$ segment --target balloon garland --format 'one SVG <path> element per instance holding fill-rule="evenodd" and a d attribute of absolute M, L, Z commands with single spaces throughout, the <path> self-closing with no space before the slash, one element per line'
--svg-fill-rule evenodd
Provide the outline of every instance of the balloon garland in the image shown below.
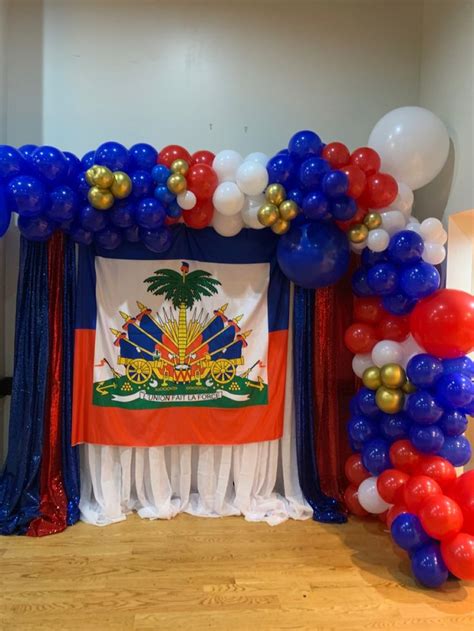
<path fill-rule="evenodd" d="M 356 516 L 378 515 L 389 527 L 394 543 L 409 553 L 414 577 L 426 587 L 438 587 L 446 581 L 449 572 L 461 579 L 474 580 L 474 471 L 457 477 L 455 467 L 463 466 L 471 458 L 471 447 L 464 435 L 468 415 L 474 414 L 474 362 L 465 356 L 474 349 L 474 297 L 459 291 L 440 289 L 440 276 L 436 267 L 445 259 L 447 235 L 440 221 L 431 217 L 421 223 L 411 215 L 414 199 L 413 190 L 426 184 L 438 174 L 448 157 L 449 140 L 445 127 L 435 115 L 423 108 L 405 107 L 386 114 L 373 129 L 367 146 L 351 151 L 341 142 L 324 143 L 314 131 L 298 131 L 281 151 L 271 158 L 257 151 L 244 158 L 235 150 L 190 152 L 178 145 L 168 145 L 158 152 L 150 144 L 138 143 L 129 149 L 116 142 L 108 142 L 79 158 L 50 146 L 0 146 L 0 237 L 8 230 L 12 213 L 18 213 L 18 229 L 28 240 L 45 241 L 57 230 L 63 230 L 77 243 L 114 249 L 124 242 L 141 242 L 154 253 L 166 252 L 172 241 L 172 225 L 181 221 L 194 230 L 211 226 L 224 237 L 232 237 L 243 228 L 270 229 L 279 237 L 277 252 L 279 266 L 291 281 L 310 289 L 334 284 L 348 271 L 351 250 L 360 256 L 360 265 L 352 276 L 354 322 L 345 333 L 345 343 L 354 356 L 352 368 L 363 384 L 353 399 L 348 432 L 353 453 L 344 466 L 349 485 L 345 493 L 346 508 Z"/>

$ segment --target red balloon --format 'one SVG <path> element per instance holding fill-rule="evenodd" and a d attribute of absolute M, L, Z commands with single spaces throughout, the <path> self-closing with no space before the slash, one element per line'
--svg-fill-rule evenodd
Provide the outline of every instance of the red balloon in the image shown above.
<path fill-rule="evenodd" d="M 351 154 L 350 163 L 360 168 L 367 176 L 372 175 L 378 171 L 379 171 L 381 164 L 381 160 L 379 154 L 371 148 L 367 147 L 360 147 Z"/>
<path fill-rule="evenodd" d="M 368 324 L 356 322 L 347 328 L 344 335 L 344 341 L 347 348 L 354 354 L 361 353 L 367 353 L 371 352 L 373 348 L 380 338 L 377 335 L 375 328 Z"/>
<path fill-rule="evenodd" d="M 191 157 L 190 166 L 197 164 L 205 164 L 211 167 L 215 158 L 215 154 L 209 151 L 205 150 L 200 150 L 194 153 L 193 153 Z"/>
<path fill-rule="evenodd" d="M 463 532 L 457 534 L 454 538 L 441 542 L 441 552 L 444 561 L 450 572 L 460 579 L 467 580 L 474 580 L 474 536 L 468 534 Z"/>
<path fill-rule="evenodd" d="M 357 516 L 362 517 L 369 515 L 369 514 L 360 504 L 358 497 L 358 489 L 355 485 L 351 485 L 344 491 L 344 501 L 347 508 L 349 512 Z"/>
<path fill-rule="evenodd" d="M 409 512 L 406 506 L 402 504 L 396 504 L 388 509 L 386 522 L 389 529 L 390 529 L 393 522 L 400 514 Z"/>
<path fill-rule="evenodd" d="M 170 145 L 165 147 L 160 151 L 157 159 L 157 163 L 166 165 L 169 168 L 174 160 L 179 159 L 184 159 L 189 165 L 191 158 L 189 153 L 184 147 L 177 145 Z"/>
<path fill-rule="evenodd" d="M 400 504 L 403 500 L 403 495 L 404 487 L 410 476 L 405 472 L 395 469 L 387 469 L 380 474 L 377 479 L 377 489 L 383 500 L 390 504 Z"/>
<path fill-rule="evenodd" d="M 452 487 L 453 482 L 456 478 L 456 471 L 453 465 L 448 461 L 446 459 L 439 456 L 423 456 L 419 465 L 416 471 L 416 475 L 424 475 L 433 478 L 445 492 Z"/>
<path fill-rule="evenodd" d="M 346 232 L 353 226 L 362 223 L 364 218 L 368 211 L 366 207 L 358 205 L 358 208 L 355 215 L 351 219 L 344 221 L 337 221 L 335 222 L 342 231 Z"/>
<path fill-rule="evenodd" d="M 382 304 L 381 298 L 377 297 L 355 297 L 354 301 L 353 314 L 354 320 L 368 324 L 377 324 L 381 319 L 385 313 Z M 383 335 L 380 339 L 384 339 Z"/>
<path fill-rule="evenodd" d="M 359 198 L 365 190 L 366 184 L 366 176 L 363 170 L 357 166 L 352 164 L 350 164 L 341 168 L 340 170 L 345 173 L 348 178 L 349 182 L 347 191 L 347 195 L 355 199 Z"/>
<path fill-rule="evenodd" d="M 457 534 L 461 530 L 463 523 L 463 516 L 459 505 L 453 500 L 445 495 L 435 495 L 425 500 L 421 505 L 418 516 L 424 529 L 428 535 L 436 539 L 441 540 L 452 537 Z"/>
<path fill-rule="evenodd" d="M 192 209 L 188 210 L 183 210 L 183 217 L 184 221 L 188 227 L 196 229 L 202 229 L 208 226 L 212 221 L 214 210 L 211 199 L 207 201 L 198 201 Z"/>
<path fill-rule="evenodd" d="M 474 470 L 471 470 L 462 474 L 447 492 L 459 505 L 462 511 L 464 518 L 464 524 L 463 531 L 474 536 Z"/>
<path fill-rule="evenodd" d="M 463 291 L 452 289 L 441 289 L 418 302 L 412 312 L 410 318 L 410 327 L 413 335 L 418 344 L 424 348 L 426 352 L 442 358 L 454 358 L 463 356 L 474 350 L 474 296 Z"/>
<path fill-rule="evenodd" d="M 379 209 L 387 207 L 396 199 L 398 192 L 398 185 L 396 180 L 391 175 L 384 173 L 376 173 L 367 177 L 367 182 L 361 201 L 371 209 Z"/>
<path fill-rule="evenodd" d="M 436 481 L 427 476 L 416 475 L 411 477 L 407 482 L 405 486 L 403 495 L 405 504 L 410 512 L 417 514 L 423 503 L 426 499 L 434 495 L 442 495 L 442 489 Z"/>
<path fill-rule="evenodd" d="M 390 314 L 385 314 L 380 321 L 377 328 L 377 332 L 381 339 L 387 339 L 392 341 L 401 342 L 407 338 L 410 332 L 409 316 L 398 316 Z"/>
<path fill-rule="evenodd" d="M 396 441 L 391 446 L 389 452 L 390 460 L 395 468 L 410 474 L 414 473 L 421 461 L 422 456 L 412 445 L 411 441 L 405 439 Z"/>
<path fill-rule="evenodd" d="M 346 477 L 351 484 L 358 487 L 362 481 L 366 479 L 372 475 L 368 471 L 364 466 L 360 454 L 353 454 L 347 458 L 345 465 L 345 473 Z"/>
<path fill-rule="evenodd" d="M 336 169 L 343 166 L 348 164 L 350 157 L 350 153 L 346 145 L 340 142 L 332 142 L 325 146 L 322 152 L 322 157 L 327 160 L 333 169 Z"/>
<path fill-rule="evenodd" d="M 218 177 L 214 170 L 209 166 L 205 164 L 196 164 L 190 168 L 186 176 L 187 182 L 187 188 L 195 194 L 198 200 L 207 200 L 211 199 L 218 184 Z"/>

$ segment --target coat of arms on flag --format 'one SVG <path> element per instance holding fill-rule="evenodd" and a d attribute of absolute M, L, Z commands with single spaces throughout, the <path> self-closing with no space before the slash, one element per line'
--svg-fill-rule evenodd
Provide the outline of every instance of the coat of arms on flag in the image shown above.
<path fill-rule="evenodd" d="M 285 385 L 288 315 L 288 285 L 275 262 L 275 240 L 266 233 L 245 230 L 237 237 L 226 239 L 209 230 L 187 231 L 178 228 L 173 246 L 163 259 L 133 243 L 112 252 L 81 252 L 76 347 L 74 406 L 74 437 L 76 442 L 145 446 L 169 444 L 224 444 L 274 439 L 281 436 Z"/>

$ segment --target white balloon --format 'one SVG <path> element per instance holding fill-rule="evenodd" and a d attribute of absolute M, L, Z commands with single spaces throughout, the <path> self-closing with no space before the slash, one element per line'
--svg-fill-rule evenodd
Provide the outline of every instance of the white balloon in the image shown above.
<path fill-rule="evenodd" d="M 261 152 L 252 152 L 245 157 L 244 161 L 247 162 L 254 162 L 262 165 L 266 167 L 267 164 L 269 160 L 269 158 L 265 153 Z"/>
<path fill-rule="evenodd" d="M 239 213 L 243 207 L 245 201 L 245 197 L 235 182 L 224 182 L 219 184 L 215 190 L 213 197 L 213 204 L 216 210 L 224 215 L 230 216 Z"/>
<path fill-rule="evenodd" d="M 422 257 L 424 261 L 433 265 L 437 265 L 443 262 L 446 257 L 446 251 L 443 245 L 436 243 L 429 242 L 425 242 Z"/>
<path fill-rule="evenodd" d="M 352 367 L 355 374 L 361 379 L 365 370 L 373 365 L 371 353 L 365 354 L 359 354 L 354 355 L 352 362 Z"/>
<path fill-rule="evenodd" d="M 380 514 L 386 511 L 391 505 L 384 501 L 380 495 L 377 488 L 377 477 L 370 477 L 362 481 L 358 489 L 358 498 L 359 502 L 364 509 L 370 513 L 375 514 Z"/>
<path fill-rule="evenodd" d="M 237 152 L 233 150 L 224 150 L 215 155 L 212 167 L 216 173 L 220 182 L 235 182 L 236 173 L 243 160 L 242 156 Z"/>
<path fill-rule="evenodd" d="M 191 191 L 185 191 L 177 195 L 176 201 L 180 208 L 184 210 L 189 210 L 193 208 L 196 204 L 197 200 L 195 194 Z"/>
<path fill-rule="evenodd" d="M 268 173 L 266 167 L 256 162 L 248 161 L 244 161 L 237 170 L 236 177 L 236 181 L 238 186 L 242 192 L 248 195 L 258 195 L 264 191 L 268 183 Z"/>
<path fill-rule="evenodd" d="M 447 241 L 448 237 L 448 233 L 443 228 L 442 232 L 438 233 L 436 237 L 434 238 L 432 237 L 428 240 L 432 243 L 435 243 L 440 245 L 444 245 Z"/>
<path fill-rule="evenodd" d="M 387 231 L 383 229 L 376 229 L 370 231 L 367 240 L 367 246 L 371 251 L 376 252 L 381 252 L 385 250 L 388 246 L 390 237 Z"/>
<path fill-rule="evenodd" d="M 386 208 L 386 210 L 399 210 L 406 216 L 410 215 L 413 207 L 414 201 L 414 195 L 412 189 L 403 182 L 397 182 L 398 186 L 398 193 L 396 198 L 393 203 Z"/>
<path fill-rule="evenodd" d="M 403 352 L 403 360 L 399 363 L 405 368 L 412 357 L 416 355 L 426 353 L 425 349 L 420 346 L 411 334 L 401 344 Z"/>
<path fill-rule="evenodd" d="M 220 235 L 226 237 L 231 237 L 238 234 L 244 226 L 241 214 L 236 214 L 229 216 L 215 211 L 212 224 L 216 232 Z"/>
<path fill-rule="evenodd" d="M 442 236 L 444 231 L 443 225 L 439 219 L 431 217 L 424 220 L 421 224 L 421 234 L 426 241 L 434 241 L 438 238 Z"/>
<path fill-rule="evenodd" d="M 405 230 L 412 231 L 420 235 L 421 227 L 419 223 L 411 222 L 409 222 L 405 228 Z"/>
<path fill-rule="evenodd" d="M 382 219 L 382 226 L 385 231 L 391 236 L 400 231 L 404 229 L 407 223 L 406 217 L 401 211 L 395 210 L 385 212 L 381 212 L 380 215 Z"/>
<path fill-rule="evenodd" d="M 372 358 L 373 364 L 379 368 L 389 363 L 395 363 L 399 364 L 402 362 L 404 355 L 404 350 L 400 343 L 389 340 L 381 340 L 372 348 Z"/>
<path fill-rule="evenodd" d="M 258 211 L 261 206 L 265 203 L 265 197 L 263 194 L 255 197 L 248 196 L 245 201 L 244 206 L 242 210 L 242 218 L 246 226 L 253 229 L 261 229 L 265 227 L 259 222 L 258 217 Z"/>

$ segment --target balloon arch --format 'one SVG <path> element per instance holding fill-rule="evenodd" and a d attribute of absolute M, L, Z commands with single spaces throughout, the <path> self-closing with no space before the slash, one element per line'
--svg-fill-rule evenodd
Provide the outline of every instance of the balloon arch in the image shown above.
<path fill-rule="evenodd" d="M 389 526 L 393 541 L 409 553 L 414 575 L 423 586 L 438 587 L 447 580 L 449 572 L 460 579 L 474 579 L 474 471 L 457 476 L 455 468 L 468 463 L 472 449 L 464 435 L 468 414 L 474 414 L 474 363 L 465 355 L 474 349 L 474 297 L 460 291 L 441 289 L 438 268 L 445 258 L 446 233 L 440 221 L 431 217 L 421 223 L 411 215 L 415 190 L 428 183 L 440 172 L 448 156 L 449 138 L 443 124 L 433 113 L 418 107 L 403 107 L 384 116 L 371 133 L 368 146 L 351 151 L 341 142 L 324 143 L 313 131 L 300 131 L 291 138 L 287 147 L 271 158 L 257 151 L 244 159 L 235 150 L 190 152 L 178 145 L 170 145 L 157 152 L 150 144 L 139 143 L 129 149 L 110 141 L 80 158 L 49 146 L 0 147 L 0 237 L 7 231 L 12 213 L 18 213 L 18 227 L 24 238 L 43 242 L 60 229 L 77 243 L 115 250 L 123 241 L 140 242 L 156 253 L 166 252 L 173 240 L 173 224 L 181 222 L 196 230 L 211 226 L 223 237 L 233 237 L 243 228 L 272 230 L 279 238 L 277 254 L 280 267 L 290 280 L 307 289 L 331 285 L 348 272 L 351 250 L 359 256 L 359 263 L 352 277 L 354 322 L 345 333 L 345 343 L 354 355 L 353 370 L 363 383 L 354 398 L 347 428 L 352 451 L 345 468 L 349 484 L 344 496 L 347 509 L 356 516 L 378 515 Z"/>

